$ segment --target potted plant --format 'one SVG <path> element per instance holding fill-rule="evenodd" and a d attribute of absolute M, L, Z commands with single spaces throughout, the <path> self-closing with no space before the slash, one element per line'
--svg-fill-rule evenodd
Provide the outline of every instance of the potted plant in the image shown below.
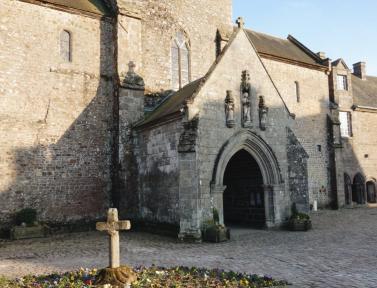
<path fill-rule="evenodd" d="M 223 225 L 222 226 L 219 222 L 219 214 L 218 212 L 214 207 L 213 212 L 213 219 L 205 223 L 202 234 L 203 238 L 204 241 L 218 243 L 220 242 L 224 242 L 230 239 L 230 230 Z"/>
<path fill-rule="evenodd" d="M 312 225 L 309 214 L 302 213 L 297 210 L 296 203 L 293 203 L 292 208 L 292 214 L 289 221 L 289 229 L 292 231 L 307 231 L 311 229 Z"/>
<path fill-rule="evenodd" d="M 16 226 L 12 227 L 10 235 L 12 240 L 24 239 L 37 238 L 44 237 L 46 233 L 45 227 L 38 223 L 37 218 L 37 210 L 30 208 L 25 208 L 16 213 L 15 218 Z"/>

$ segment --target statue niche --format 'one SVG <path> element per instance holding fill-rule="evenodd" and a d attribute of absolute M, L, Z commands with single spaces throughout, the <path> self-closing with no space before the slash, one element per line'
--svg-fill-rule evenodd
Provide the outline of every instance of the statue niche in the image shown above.
<path fill-rule="evenodd" d="M 232 128 L 235 127 L 234 111 L 235 105 L 234 98 L 232 94 L 232 91 L 228 90 L 227 93 L 225 100 L 225 111 L 226 121 L 226 125 L 228 128 Z"/>
<path fill-rule="evenodd" d="M 267 119 L 268 109 L 269 109 L 265 104 L 264 96 L 259 96 L 259 111 L 260 129 L 263 131 L 267 130 L 266 129 Z"/>
<path fill-rule="evenodd" d="M 241 91 L 242 114 L 242 123 L 243 127 L 247 128 L 252 127 L 251 112 L 251 92 L 250 75 L 248 70 L 246 70 L 242 72 Z"/>

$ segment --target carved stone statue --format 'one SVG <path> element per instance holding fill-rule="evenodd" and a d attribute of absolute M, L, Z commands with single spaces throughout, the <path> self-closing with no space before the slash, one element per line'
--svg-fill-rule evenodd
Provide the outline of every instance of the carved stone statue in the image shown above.
<path fill-rule="evenodd" d="M 241 100 L 242 104 L 242 121 L 243 127 L 250 127 L 252 126 L 251 113 L 251 91 L 250 76 L 249 71 L 246 70 L 242 72 L 241 92 L 242 98 Z"/>
<path fill-rule="evenodd" d="M 234 112 L 235 104 L 233 96 L 231 91 L 228 90 L 227 93 L 225 101 L 225 108 L 226 124 L 228 128 L 233 128 L 235 125 Z"/>
<path fill-rule="evenodd" d="M 268 108 L 265 104 L 264 96 L 259 96 L 259 113 L 260 125 L 260 129 L 264 131 L 266 128 L 267 120 Z"/>

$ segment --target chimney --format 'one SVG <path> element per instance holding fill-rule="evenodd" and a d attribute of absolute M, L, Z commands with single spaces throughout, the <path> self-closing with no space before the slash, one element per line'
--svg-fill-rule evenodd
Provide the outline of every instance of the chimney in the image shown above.
<path fill-rule="evenodd" d="M 326 58 L 326 53 L 324 52 L 318 52 L 317 55 L 323 60 L 327 59 Z"/>
<path fill-rule="evenodd" d="M 354 64 L 353 65 L 353 74 L 358 77 L 362 79 L 362 80 L 366 80 L 366 63 L 364 62 L 359 62 Z"/>

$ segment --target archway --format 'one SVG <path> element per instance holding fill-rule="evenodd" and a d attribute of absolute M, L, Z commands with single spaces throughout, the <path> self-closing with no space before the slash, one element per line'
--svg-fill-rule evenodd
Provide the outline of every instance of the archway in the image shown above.
<path fill-rule="evenodd" d="M 255 159 L 246 151 L 242 149 L 233 156 L 228 163 L 224 175 L 224 184 L 227 188 L 225 189 L 223 198 L 224 216 L 224 222 L 228 225 L 240 224 L 255 228 L 264 228 L 266 223 L 265 206 L 265 202 L 262 173 Z"/>
<path fill-rule="evenodd" d="M 213 174 L 211 185 L 211 196 L 214 207 L 218 210 L 221 224 L 224 224 L 224 192 L 226 189 L 224 178 L 228 165 L 233 157 L 242 150 L 257 163 L 261 177 L 261 187 L 264 192 L 264 197 L 265 221 L 264 226 L 273 227 L 282 222 L 281 212 L 283 208 L 277 205 L 285 195 L 285 187 L 282 178 L 278 162 L 272 150 L 266 142 L 261 137 L 250 131 L 240 131 L 234 135 L 222 146 L 216 159 Z"/>
<path fill-rule="evenodd" d="M 365 181 L 363 176 L 359 173 L 354 177 L 354 180 L 352 190 L 352 201 L 357 203 L 358 204 L 365 204 Z"/>
<path fill-rule="evenodd" d="M 345 188 L 344 186 L 345 192 L 345 201 L 346 205 L 351 205 L 352 203 L 352 183 L 351 179 L 349 175 L 345 173 L 344 176 L 344 182 Z"/>
<path fill-rule="evenodd" d="M 376 187 L 376 183 L 373 181 L 368 181 L 366 185 L 367 189 L 367 202 L 370 203 L 377 203 Z"/>

